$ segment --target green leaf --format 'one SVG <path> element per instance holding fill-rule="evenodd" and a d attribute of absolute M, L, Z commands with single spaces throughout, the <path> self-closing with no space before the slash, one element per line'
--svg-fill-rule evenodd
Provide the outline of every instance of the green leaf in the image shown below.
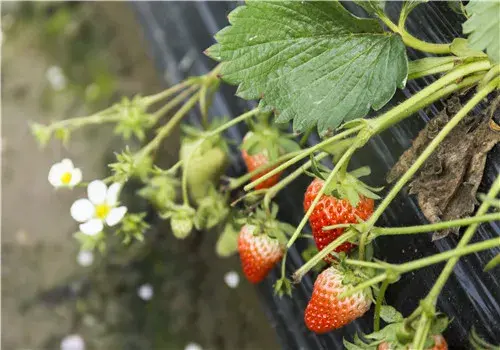
<path fill-rule="evenodd" d="M 380 311 L 380 317 L 387 323 L 394 323 L 403 321 L 403 317 L 401 313 L 397 311 L 394 307 L 387 305 L 382 305 Z"/>
<path fill-rule="evenodd" d="M 274 108 L 278 116 L 276 122 L 286 122 L 292 119 L 295 132 L 302 132 L 316 125 L 321 135 L 336 128 L 343 121 L 364 117 L 371 108 L 379 110 L 391 99 L 397 87 L 404 87 L 406 81 L 408 66 L 404 43 L 398 35 L 384 32 L 376 20 L 358 18 L 349 13 L 339 2 L 278 2 L 248 1 L 246 6 L 241 6 L 230 13 L 229 20 L 232 25 L 221 30 L 215 37 L 219 44 L 209 49 L 207 54 L 222 62 L 221 77 L 230 84 L 239 84 L 237 95 L 245 99 L 255 99 L 262 98 L 260 106 Z"/>
<path fill-rule="evenodd" d="M 359 6 L 366 10 L 369 14 L 373 14 L 375 15 L 380 14 L 384 14 L 386 0 L 374 0 L 370 1 L 362 0 L 354 0 L 355 3 Z"/>
<path fill-rule="evenodd" d="M 500 62 L 500 1 L 491 1 L 471 0 L 465 8 L 467 12 L 470 16 L 467 21 L 463 24 L 463 30 L 464 34 L 468 34 L 469 45 L 471 49 L 479 50 L 481 51 L 485 50 L 489 57 L 496 62 Z"/>
<path fill-rule="evenodd" d="M 456 56 L 461 57 L 487 57 L 487 56 L 484 52 L 471 49 L 469 46 L 469 41 L 463 38 L 457 38 L 455 39 L 454 39 L 450 46 L 450 49 L 452 53 Z"/>

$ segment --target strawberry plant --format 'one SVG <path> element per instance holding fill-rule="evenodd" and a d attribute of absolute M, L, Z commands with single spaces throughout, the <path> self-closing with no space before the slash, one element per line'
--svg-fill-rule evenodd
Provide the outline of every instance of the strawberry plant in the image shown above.
<path fill-rule="evenodd" d="M 150 201 L 162 218 L 170 220 L 174 236 L 185 239 L 195 230 L 220 232 L 216 250 L 223 257 L 239 252 L 245 277 L 252 283 L 260 282 L 281 261 L 281 277 L 274 283 L 276 293 L 293 297 L 292 282 L 297 283 L 311 270 L 325 269 L 317 277 L 311 299 L 304 313 L 304 323 L 312 332 L 323 333 L 339 328 L 362 316 L 374 305 L 373 333 L 344 340 L 347 348 L 439 349 L 448 347 L 442 335 L 450 320 L 436 309 L 437 299 L 460 257 L 500 247 L 500 238 L 472 240 L 479 224 L 500 220 L 499 206 L 500 176 L 485 194 L 477 194 L 488 152 L 499 140 L 496 116 L 500 107 L 499 19 L 497 3 L 472 0 L 462 9 L 467 17 L 462 29 L 467 38 L 457 38 L 448 43 L 425 42 L 408 33 L 405 23 L 412 11 L 424 1 L 404 1 L 396 23 L 386 15 L 384 1 L 355 2 L 367 12 L 368 18 L 356 17 L 341 2 L 249 1 L 228 14 L 229 25 L 215 35 L 216 43 L 205 51 L 208 56 L 221 63 L 204 76 L 192 77 L 158 94 L 126 100 L 94 115 L 59 121 L 47 126 L 33 124 L 32 131 L 42 144 L 54 136 L 69 142 L 70 133 L 89 124 L 116 123 L 115 132 L 127 139 L 134 136 L 140 141 L 156 129 L 149 142 L 118 154 L 104 183 L 115 182 L 112 204 L 95 203 L 96 195 L 89 184 L 89 199 L 96 211 L 88 215 L 78 206 L 71 212 L 75 219 L 111 221 L 106 230 L 121 222 L 130 237 L 142 239 L 147 226 L 141 223 L 143 214 L 123 212 L 121 216 L 108 220 L 108 213 L 115 208 L 121 187 L 134 177 L 144 185 L 139 194 Z M 351 158 L 376 136 L 440 99 L 449 99 L 445 117 L 433 120 L 388 176 L 394 184 L 383 191 L 360 180 L 371 173 L 367 166 L 352 170 Z M 458 232 L 459 227 L 466 227 L 454 249 L 398 264 L 385 262 L 383 252 L 374 252 L 371 243 L 382 236 L 411 235 L 432 232 Z M 385 292 L 405 274 L 441 262 L 447 262 L 430 291 L 407 318 L 385 304 Z M 377 226 L 382 215 L 404 187 L 410 184 L 429 223 L 415 226 L 385 227 Z M 302 199 L 305 213 L 296 227 L 277 220 L 276 195 L 304 174 L 313 177 Z M 237 97 L 260 100 L 258 107 L 233 118 L 209 117 L 211 101 L 221 82 L 238 85 Z M 178 162 L 165 170 L 154 164 L 156 150 L 189 113 L 198 108 L 199 126 L 184 126 Z M 225 138 L 225 130 L 245 121 L 250 127 L 239 148 L 248 172 L 237 178 L 224 177 L 231 141 Z M 286 275 L 286 257 L 298 239 L 311 239 L 315 253 L 291 276 Z M 106 233 L 101 221 L 90 229 L 83 225 L 77 236 L 84 246 L 105 249 Z M 431 83 L 392 108 L 385 106 L 410 79 L 437 78 Z M 73 172 L 57 167 L 52 184 L 83 185 L 71 181 Z M 406 54 L 409 47 L 428 56 L 411 62 Z M 484 99 L 490 102 L 481 114 L 474 110 Z M 318 133 L 319 142 L 306 144 L 311 133 Z M 495 257 L 486 268 L 495 268 L 499 260 Z M 450 96 L 460 96 L 460 103 L 452 103 Z M 313 236 L 304 232 L 309 222 Z M 286 215 L 287 207 L 278 208 Z"/>

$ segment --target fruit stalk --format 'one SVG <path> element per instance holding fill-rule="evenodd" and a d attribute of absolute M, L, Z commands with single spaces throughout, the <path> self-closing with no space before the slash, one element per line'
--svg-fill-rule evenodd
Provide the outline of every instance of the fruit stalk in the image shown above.
<path fill-rule="evenodd" d="M 446 221 L 431 224 L 403 227 L 374 227 L 371 231 L 371 235 L 373 235 L 370 240 L 374 239 L 379 236 L 396 235 L 414 234 L 438 231 L 444 229 L 455 227 L 468 226 L 475 223 L 482 223 L 500 220 L 500 213 L 491 213 L 483 215 L 470 217 L 461 219 Z M 329 227 L 325 227 L 327 230 Z"/>
<path fill-rule="evenodd" d="M 348 230 L 334 240 L 316 254 L 307 262 L 294 272 L 293 277 L 294 282 L 297 283 L 302 279 L 304 275 L 310 271 L 313 267 L 321 261 L 329 254 L 335 250 L 339 246 L 352 238 L 356 237 L 357 232 L 353 230 Z"/>
<path fill-rule="evenodd" d="M 353 288 L 346 296 L 368 287 L 373 286 L 387 279 L 389 276 L 394 274 L 399 275 L 431 265 L 451 259 L 457 260 L 458 262 L 459 257 L 500 246 L 500 237 L 462 247 L 457 248 L 427 257 L 402 264 L 380 264 L 348 259 L 345 259 L 344 262 L 349 265 L 360 266 L 381 269 L 385 269 L 386 271 L 368 280 L 361 283 Z"/>
<path fill-rule="evenodd" d="M 377 13 L 377 16 L 394 32 L 400 34 L 402 38 L 405 45 L 411 47 L 420 51 L 425 52 L 437 54 L 450 54 L 451 52 L 450 44 L 439 44 L 426 42 L 414 37 L 410 34 L 404 29 L 404 22 L 403 26 L 399 27 L 388 18 L 385 14 L 381 13 Z"/>
<path fill-rule="evenodd" d="M 305 163 L 293 172 L 272 187 L 268 189 L 263 199 L 264 207 L 269 211 L 271 201 L 281 190 L 287 186 L 306 171 L 306 170 L 310 168 L 312 164 L 311 159 Z M 322 159 L 329 154 L 325 152 L 322 152 L 315 156 L 316 162 Z"/>
<path fill-rule="evenodd" d="M 162 107 L 155 112 L 153 113 L 152 118 L 155 124 L 162 116 L 163 116 L 167 113 L 173 108 L 186 99 L 191 93 L 195 91 L 199 87 L 196 85 L 194 85 L 184 91 L 171 100 Z"/>
<path fill-rule="evenodd" d="M 287 244 L 287 249 L 291 247 L 300 234 L 307 222 L 316 205 L 319 201 L 321 197 L 324 193 L 326 189 L 340 169 L 342 168 L 343 164 L 349 161 L 352 155 L 358 147 L 358 143 L 354 143 L 342 156 L 333 169 L 330 173 L 328 177 L 325 181 L 321 189 L 316 196 L 311 205 L 308 211 L 306 212 L 291 238 L 289 240 Z"/>
<path fill-rule="evenodd" d="M 363 126 L 360 125 L 346 130 L 334 136 L 319 143 L 304 150 L 299 154 L 293 158 L 282 164 L 276 168 L 262 176 L 258 179 L 247 185 L 244 188 L 245 191 L 248 191 L 264 181 L 287 168 L 317 151 L 318 151 L 325 147 L 330 145 L 335 142 L 341 139 L 351 135 L 363 129 Z"/>
<path fill-rule="evenodd" d="M 360 242 L 360 258 L 364 259 L 364 250 L 368 234 L 370 230 L 388 206 L 399 192 L 420 168 L 428 158 L 444 139 L 461 120 L 484 98 L 491 92 L 496 89 L 500 81 L 500 77 L 492 81 L 469 100 L 460 110 L 443 128 L 430 143 L 408 170 L 397 182 L 376 209 L 374 213 L 366 223 L 366 228 L 361 237 Z M 453 74 L 453 72 L 447 75 L 448 76 Z M 398 106 L 398 107 L 403 105 L 404 103 Z"/>
<path fill-rule="evenodd" d="M 443 269 L 431 290 L 424 300 L 433 305 L 437 304 L 437 299 L 444 285 L 453 271 L 455 266 L 458 261 L 458 256 L 452 256 Z M 429 324 L 428 316 L 424 313 L 421 317 L 420 323 L 415 336 L 414 345 L 419 346 L 424 341 L 427 334 L 425 331 L 427 322 Z M 457 245 L 457 249 L 465 249 L 478 244 L 474 244 L 466 247 L 469 242 L 472 238 L 479 224 L 476 223 L 469 226 L 468 228 Z M 487 195 L 487 199 L 494 199 L 500 191 L 500 176 L 498 176 L 492 185 Z M 478 216 L 486 213 L 490 206 L 489 201 L 484 201 L 479 208 L 476 215 Z M 500 242 L 500 237 L 496 239 Z"/>
<path fill-rule="evenodd" d="M 169 135 L 174 128 L 184 117 L 188 112 L 197 102 L 201 93 L 197 92 L 179 109 L 165 125 L 158 129 L 157 134 L 153 139 L 136 154 L 136 157 L 139 159 L 147 155 L 159 146 L 163 139 Z"/>

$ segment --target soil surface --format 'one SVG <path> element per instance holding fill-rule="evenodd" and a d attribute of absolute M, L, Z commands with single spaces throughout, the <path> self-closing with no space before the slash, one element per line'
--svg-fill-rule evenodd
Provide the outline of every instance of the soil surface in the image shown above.
<path fill-rule="evenodd" d="M 275 334 L 264 314 L 253 287 L 244 281 L 235 289 L 230 289 L 223 281 L 224 274 L 231 270 L 240 271 L 238 258 L 222 260 L 215 256 L 214 247 L 218 232 L 199 233 L 184 241 L 175 240 L 167 226 L 152 218 L 153 228 L 143 243 L 135 243 L 128 247 L 115 247 L 104 257 L 97 256 L 93 266 L 84 268 L 77 264 L 78 242 L 71 236 L 78 228 L 68 212 L 72 202 L 86 193 L 82 187 L 73 191 L 54 190 L 46 180 L 51 164 L 68 157 L 83 170 L 85 180 L 107 177 L 106 165 L 112 158 L 112 152 L 124 147 L 116 137 L 111 137 L 111 127 L 97 127 L 74 133 L 67 149 L 56 140 L 41 150 L 30 133 L 29 122 L 45 123 L 62 118 L 84 115 L 93 112 L 81 101 L 76 102 L 66 94 L 54 91 L 50 110 L 41 108 L 41 101 L 47 93 L 47 69 L 58 63 L 49 58 L 37 41 L 36 28 L 25 27 L 15 38 L 3 37 L 2 58 L 2 134 L 1 141 L 2 163 L 2 317 L 2 349 L 58 349 L 62 337 L 76 332 L 83 337 L 88 349 L 183 349 L 189 342 L 196 342 L 206 349 L 277 349 Z M 163 88 L 148 54 L 147 44 L 131 10 L 125 3 L 89 3 L 83 3 L 98 21 L 106 21 L 115 35 L 109 46 L 109 54 L 120 61 L 123 68 L 118 78 L 117 95 L 147 94 Z M 148 282 L 154 287 L 154 296 L 148 303 L 137 297 L 137 287 Z M 178 147 L 175 137 L 172 142 L 163 146 L 166 162 L 172 162 Z M 12 23 L 2 8 L 2 26 Z M 144 209 L 145 204 L 134 203 Z"/>

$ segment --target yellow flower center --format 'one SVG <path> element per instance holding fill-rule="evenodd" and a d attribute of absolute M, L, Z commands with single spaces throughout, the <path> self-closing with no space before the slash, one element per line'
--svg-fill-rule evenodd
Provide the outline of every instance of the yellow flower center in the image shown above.
<path fill-rule="evenodd" d="M 70 183 L 72 176 L 72 174 L 70 172 L 66 172 L 62 174 L 61 179 L 62 184 L 67 185 Z"/>
<path fill-rule="evenodd" d="M 95 216 L 100 219 L 102 220 L 106 218 L 111 209 L 111 208 L 109 205 L 105 204 L 100 204 L 95 206 Z"/>

